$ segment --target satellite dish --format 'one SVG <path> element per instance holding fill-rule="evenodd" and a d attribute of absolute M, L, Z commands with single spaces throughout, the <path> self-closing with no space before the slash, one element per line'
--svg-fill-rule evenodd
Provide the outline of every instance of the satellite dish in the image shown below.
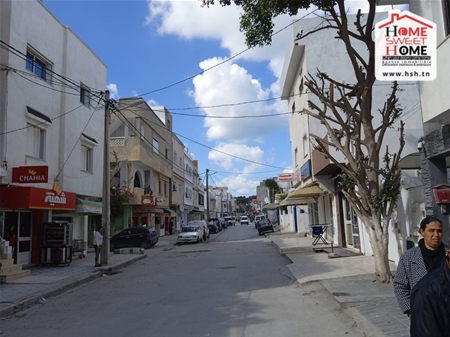
<path fill-rule="evenodd" d="M 269 198 L 267 197 L 265 197 L 264 200 L 265 203 L 269 203 Z"/>

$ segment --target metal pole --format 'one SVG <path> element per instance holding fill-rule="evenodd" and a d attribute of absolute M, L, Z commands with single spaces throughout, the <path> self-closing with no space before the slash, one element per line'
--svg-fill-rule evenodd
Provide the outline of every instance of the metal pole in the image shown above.
<path fill-rule="evenodd" d="M 206 169 L 206 221 L 209 221 L 210 214 L 209 213 L 209 188 L 208 181 L 209 169 Z"/>
<path fill-rule="evenodd" d="M 221 216 L 219 217 L 223 218 L 223 189 L 221 189 L 220 199 L 221 203 Z"/>
<path fill-rule="evenodd" d="M 101 254 L 101 264 L 107 265 L 109 262 L 109 251 L 110 243 L 109 245 L 110 227 L 110 113 L 109 109 L 110 93 L 107 89 L 105 95 L 105 105 L 104 144 L 103 169 L 103 186 L 102 209 L 102 225 L 104 228 L 103 238 L 103 242 Z"/>

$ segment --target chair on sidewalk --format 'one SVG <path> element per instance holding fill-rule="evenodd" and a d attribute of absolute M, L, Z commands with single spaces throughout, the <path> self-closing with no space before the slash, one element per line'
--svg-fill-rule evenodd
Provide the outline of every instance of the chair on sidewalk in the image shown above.
<path fill-rule="evenodd" d="M 327 229 L 329 225 L 311 225 L 312 230 L 312 234 L 315 239 L 312 244 L 314 246 L 320 241 L 324 242 L 323 243 L 328 245 L 329 244 L 323 236 Z"/>

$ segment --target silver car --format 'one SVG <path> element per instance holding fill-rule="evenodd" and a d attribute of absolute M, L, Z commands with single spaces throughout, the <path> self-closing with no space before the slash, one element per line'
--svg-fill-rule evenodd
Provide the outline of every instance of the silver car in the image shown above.
<path fill-rule="evenodd" d="M 177 241 L 178 243 L 191 242 L 202 242 L 203 240 L 204 231 L 202 226 L 198 225 L 189 225 L 182 228 L 181 231 L 178 236 Z"/>

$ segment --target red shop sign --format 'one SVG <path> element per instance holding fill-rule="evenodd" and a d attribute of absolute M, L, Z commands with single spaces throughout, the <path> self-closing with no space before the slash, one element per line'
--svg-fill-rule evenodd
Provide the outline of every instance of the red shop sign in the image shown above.
<path fill-rule="evenodd" d="M 12 182 L 17 183 L 48 183 L 48 166 L 21 166 L 19 167 L 14 167 L 12 170 Z"/>
<path fill-rule="evenodd" d="M 27 187 L 11 186 L 7 187 L 3 186 L 0 189 L 0 207 L 4 208 L 19 209 L 47 209 L 70 210 L 75 210 L 76 206 L 76 193 L 63 191 L 58 194 L 55 191 L 51 190 L 33 187 Z"/>

